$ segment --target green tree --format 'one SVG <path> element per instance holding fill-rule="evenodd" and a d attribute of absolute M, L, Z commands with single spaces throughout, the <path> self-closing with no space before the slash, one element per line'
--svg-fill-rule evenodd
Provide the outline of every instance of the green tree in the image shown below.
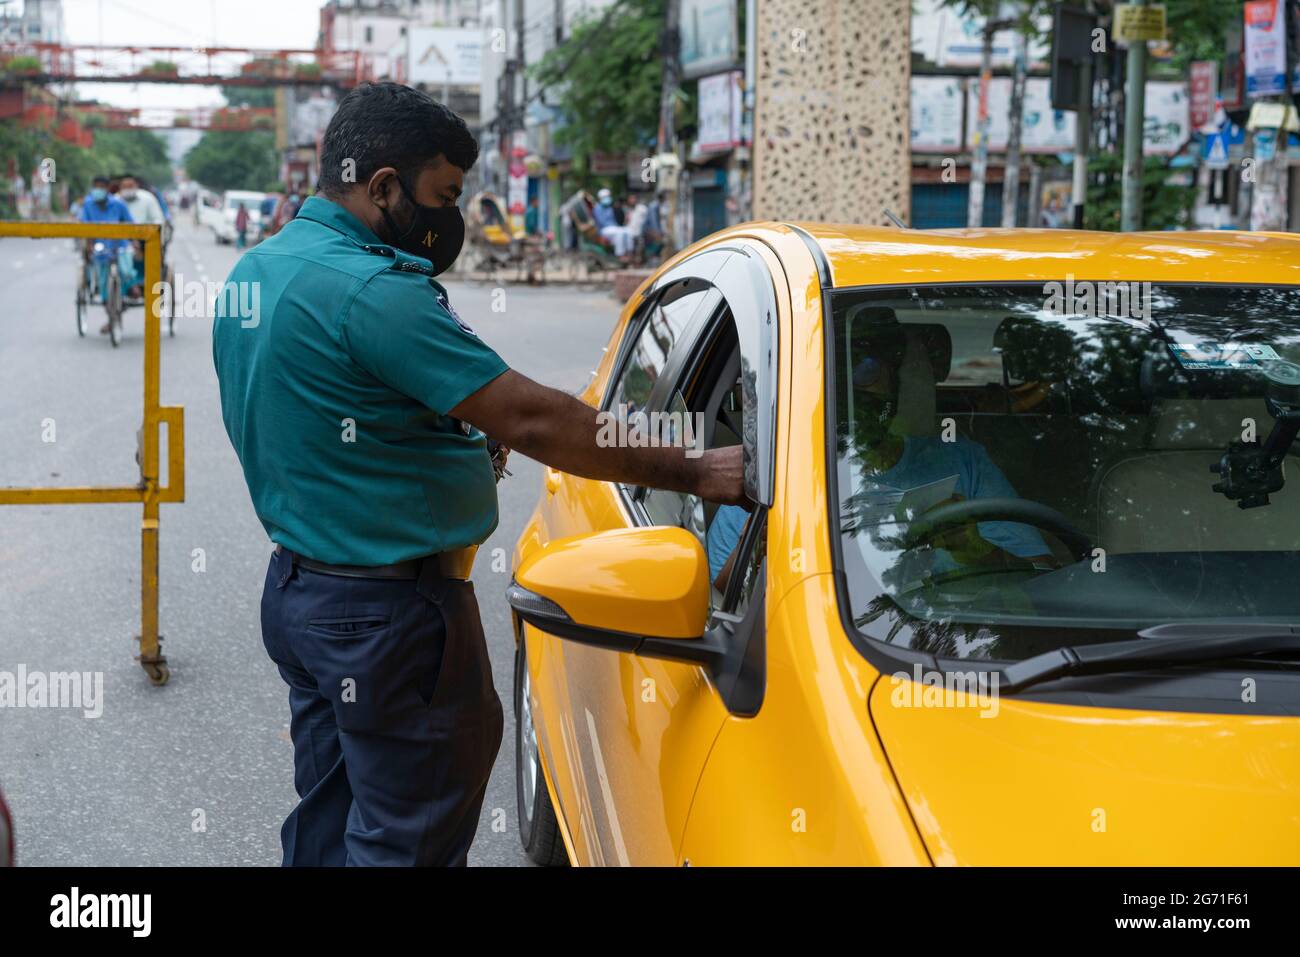
<path fill-rule="evenodd" d="M 231 189 L 262 190 L 276 179 L 278 163 L 273 134 L 268 132 L 250 132 L 208 131 L 185 156 L 185 168 L 191 178 L 214 190 L 222 191 Z"/>
<path fill-rule="evenodd" d="M 550 51 L 529 73 L 546 89 L 545 101 L 559 106 L 566 123 L 556 134 L 556 141 L 573 149 L 576 166 L 585 170 L 587 158 L 594 152 L 622 153 L 637 148 L 654 138 L 658 128 L 660 92 L 662 85 L 661 35 L 665 16 L 665 0 L 622 0 L 601 14 L 580 22 L 566 41 Z"/>
<path fill-rule="evenodd" d="M 6 167 L 11 159 L 21 176 L 28 177 L 43 159 L 52 159 L 55 183 L 68 185 L 70 200 L 74 205 L 89 187 L 92 177 L 129 171 L 145 178 L 153 186 L 168 186 L 172 181 L 171 167 L 168 160 L 165 142 L 151 131 L 94 129 L 94 144 L 87 149 L 54 136 L 53 126 L 24 126 L 12 120 L 0 123 L 0 164 Z M 53 193 L 57 212 L 64 211 L 57 207 L 59 193 L 57 189 Z"/>
<path fill-rule="evenodd" d="M 1196 194 L 1195 186 L 1170 183 L 1172 173 L 1167 157 L 1144 157 L 1142 189 L 1143 230 L 1185 229 L 1189 227 Z M 1091 230 L 1118 231 L 1121 225 L 1122 157 L 1115 153 L 1093 153 L 1089 161 L 1089 183 L 1085 216 L 1085 228 Z"/>
<path fill-rule="evenodd" d="M 275 92 L 273 87 L 241 86 L 228 86 L 221 86 L 221 93 L 229 106 L 234 107 L 246 106 L 260 108 L 267 108 L 275 106 Z"/>

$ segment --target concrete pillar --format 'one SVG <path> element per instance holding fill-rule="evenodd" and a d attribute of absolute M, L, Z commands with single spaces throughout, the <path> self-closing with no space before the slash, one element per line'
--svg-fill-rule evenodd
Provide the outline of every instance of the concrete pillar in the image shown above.
<path fill-rule="evenodd" d="M 910 216 L 910 0 L 759 0 L 758 7 L 754 153 L 754 219 L 822 221 L 887 225 L 886 208 L 907 222 Z"/>

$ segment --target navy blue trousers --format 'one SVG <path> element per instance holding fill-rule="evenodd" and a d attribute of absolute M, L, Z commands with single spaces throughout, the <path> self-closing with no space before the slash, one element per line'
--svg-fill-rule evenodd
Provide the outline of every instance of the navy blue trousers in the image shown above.
<path fill-rule="evenodd" d="M 285 866 L 464 866 L 477 827 L 488 779 L 501 742 L 503 721 L 472 583 L 441 578 L 433 562 L 426 562 L 419 581 L 346 578 L 318 573 L 292 564 L 290 552 L 280 549 L 271 556 L 261 606 L 263 641 L 289 688 L 296 791 L 301 799 L 280 830 Z"/>

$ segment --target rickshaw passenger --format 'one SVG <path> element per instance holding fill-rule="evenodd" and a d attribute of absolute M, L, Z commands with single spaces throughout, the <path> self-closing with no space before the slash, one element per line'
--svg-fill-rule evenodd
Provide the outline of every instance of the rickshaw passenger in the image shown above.
<path fill-rule="evenodd" d="M 78 214 L 78 221 L 89 223 L 130 223 L 134 222 L 127 206 L 123 201 L 109 194 L 107 177 L 97 176 L 92 181 L 92 187 Z M 136 282 L 130 242 L 122 239 L 103 240 L 106 252 L 116 256 L 123 289 L 130 289 Z M 95 262 L 102 301 L 107 302 L 108 273 L 110 256 L 97 258 Z M 107 333 L 107 325 L 103 331 Z"/>
<path fill-rule="evenodd" d="M 128 173 L 122 176 L 117 198 L 125 204 L 133 222 L 145 224 L 156 224 L 162 226 L 166 223 L 166 215 L 156 196 L 147 189 L 142 187 L 138 177 Z M 144 269 L 142 249 L 138 244 L 133 244 L 133 270 L 135 282 L 125 287 L 129 296 L 138 296 L 143 279 Z"/>

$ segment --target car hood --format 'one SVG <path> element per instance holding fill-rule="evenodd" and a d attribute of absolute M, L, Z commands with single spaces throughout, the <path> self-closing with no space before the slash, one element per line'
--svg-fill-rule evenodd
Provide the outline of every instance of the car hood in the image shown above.
<path fill-rule="evenodd" d="M 973 865 L 1294 865 L 1300 858 L 1300 717 L 1248 716 L 1069 706 L 1009 697 L 979 700 L 961 693 L 927 701 L 915 682 L 885 675 L 870 691 L 870 712 L 922 840 L 935 864 Z"/>

